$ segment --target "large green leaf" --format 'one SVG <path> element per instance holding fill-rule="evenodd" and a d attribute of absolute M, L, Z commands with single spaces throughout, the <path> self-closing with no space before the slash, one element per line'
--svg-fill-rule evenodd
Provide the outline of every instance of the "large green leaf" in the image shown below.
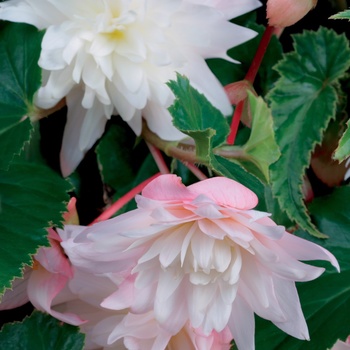
<path fill-rule="evenodd" d="M 61 226 L 62 214 L 66 209 L 66 205 L 69 199 L 67 192 L 71 189 L 71 185 L 54 171 L 47 167 L 33 163 L 13 162 L 8 171 L 0 170 L 0 195 L 1 201 L 0 224 L 0 294 L 4 292 L 4 288 L 10 288 L 13 277 L 20 277 L 22 268 L 26 265 L 32 265 L 32 255 L 37 251 L 38 247 L 48 245 L 46 229 L 53 225 Z"/>
<path fill-rule="evenodd" d="M 79 328 L 63 323 L 49 315 L 36 311 L 34 311 L 29 317 L 25 318 L 23 322 L 19 322 L 4 325 L 0 333 L 0 349 L 13 350 L 82 350 L 84 345 L 84 335 L 79 332 Z"/>
<path fill-rule="evenodd" d="M 1 78 L 0 83 L 0 168 L 6 169 L 15 154 L 19 154 L 25 142 L 29 140 L 32 127 L 29 119 L 25 117 L 31 114 L 33 110 L 33 96 L 40 85 L 41 79 L 41 71 L 37 64 L 40 52 L 40 47 L 43 33 L 38 31 L 35 27 L 25 24 L 2 22 L 0 25 L 0 74 Z"/>
<path fill-rule="evenodd" d="M 305 171 L 310 164 L 311 154 L 316 144 L 321 142 L 323 133 L 331 119 L 335 117 L 337 100 L 337 82 L 344 74 L 350 65 L 350 51 L 348 41 L 344 35 L 339 35 L 331 30 L 321 28 L 316 32 L 306 32 L 294 36 L 294 51 L 285 55 L 284 59 L 278 64 L 276 68 L 280 74 L 280 78 L 269 96 L 276 132 L 276 140 L 280 148 L 282 156 L 270 168 L 271 172 L 270 176 L 272 185 L 273 195 L 277 197 L 282 207 L 287 213 L 299 226 L 313 235 L 320 237 L 326 237 L 312 224 L 303 201 L 302 184 Z"/>
<path fill-rule="evenodd" d="M 320 230 L 328 234 L 329 238 L 325 240 L 315 238 L 302 231 L 297 231 L 296 234 L 306 239 L 311 240 L 329 250 L 337 257 L 342 272 L 337 272 L 327 264 L 321 264 L 328 269 L 324 274 L 314 281 L 303 283 L 297 285 L 303 310 L 309 329 L 311 341 L 301 341 L 287 335 L 265 320 L 257 319 L 256 344 L 257 350 L 323 350 L 331 347 L 338 338 L 345 339 L 350 333 L 350 262 L 349 258 L 350 252 L 350 219 L 349 215 L 350 209 L 350 203 L 348 199 L 350 195 L 350 186 L 345 186 L 336 189 L 331 195 L 315 199 L 309 208 Z"/>

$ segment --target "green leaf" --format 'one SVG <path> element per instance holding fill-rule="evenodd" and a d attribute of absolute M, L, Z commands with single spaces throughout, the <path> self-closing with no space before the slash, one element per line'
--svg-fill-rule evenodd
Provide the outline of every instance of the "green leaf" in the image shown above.
<path fill-rule="evenodd" d="M 346 10 L 341 12 L 340 12 L 329 17 L 331 19 L 345 19 L 350 20 L 350 10 Z"/>
<path fill-rule="evenodd" d="M 39 246 L 47 246 L 47 228 L 53 225 L 61 226 L 62 214 L 66 209 L 66 205 L 69 199 L 67 192 L 71 190 L 71 185 L 54 171 L 47 167 L 33 163 L 16 162 L 12 163 L 8 171 L 0 170 L 0 198 L 1 202 L 0 221 L 0 294 L 4 292 L 4 288 L 9 288 L 14 277 L 21 277 L 23 265 L 32 265 L 32 254 L 35 254 Z"/>
<path fill-rule="evenodd" d="M 209 103 L 206 97 L 191 86 L 189 80 L 185 77 L 177 74 L 177 80 L 166 83 L 171 89 L 176 97 L 173 105 L 169 109 L 172 116 L 174 125 L 180 130 L 194 139 L 196 144 L 196 154 L 200 162 L 207 163 L 210 153 L 212 149 L 219 146 L 224 143 L 229 132 L 229 127 L 227 121 L 220 111 Z"/>
<path fill-rule="evenodd" d="M 347 128 L 340 140 L 337 148 L 334 153 L 333 158 L 339 161 L 343 161 L 349 157 L 350 155 L 350 119 L 347 123 Z"/>
<path fill-rule="evenodd" d="M 276 139 L 282 155 L 271 167 L 270 177 L 272 185 L 273 195 L 278 198 L 281 206 L 292 220 L 309 233 L 318 237 L 327 238 L 312 223 L 304 203 L 301 189 L 306 168 L 310 165 L 311 154 L 316 144 L 321 142 L 323 133 L 331 119 L 335 117 L 338 99 L 336 89 L 336 85 L 350 65 L 350 51 L 348 41 L 344 35 L 339 35 L 331 30 L 320 28 L 317 32 L 307 31 L 294 37 L 294 45 L 295 51 L 286 54 L 284 58 L 276 67 L 281 76 L 269 97 L 276 130 Z"/>
<path fill-rule="evenodd" d="M 54 350 L 82 350 L 84 345 L 84 340 L 85 336 L 79 332 L 79 328 L 63 323 L 47 314 L 42 313 L 38 311 L 34 311 L 30 316 L 25 318 L 22 322 L 18 322 L 4 325 L 0 333 L 0 349 L 13 350 L 37 350 L 41 349 Z"/>
<path fill-rule="evenodd" d="M 15 154 L 19 154 L 23 147 L 24 143 L 28 141 L 30 137 L 32 126 L 29 119 L 24 117 L 31 114 L 34 110 L 33 103 L 33 95 L 39 87 L 41 82 L 41 71 L 37 64 L 39 57 L 43 32 L 39 32 L 35 27 L 25 24 L 17 23 L 1 22 L 0 27 L 0 74 L 1 78 L 0 83 L 0 168 L 6 169 Z"/>
<path fill-rule="evenodd" d="M 169 85 L 176 97 L 175 104 L 168 109 L 174 118 L 174 125 L 186 134 L 194 138 L 196 145 L 196 155 L 199 163 L 204 164 L 217 174 L 236 180 L 249 188 L 256 193 L 261 200 L 260 203 L 263 205 L 264 188 L 260 180 L 256 177 L 248 172 L 240 165 L 219 155 L 215 154 L 215 150 L 226 141 L 227 136 L 229 132 L 229 127 L 227 121 L 220 112 L 214 107 L 210 103 L 205 96 L 201 94 L 191 87 L 188 79 L 178 74 L 177 81 L 171 81 Z"/>
<path fill-rule="evenodd" d="M 269 166 L 279 158 L 280 152 L 275 140 L 273 125 L 273 120 L 269 109 L 264 101 L 261 97 L 257 98 L 251 93 L 249 91 L 248 97 L 252 115 L 252 128 L 250 137 L 247 143 L 243 147 L 243 149 L 249 157 L 248 158 L 260 168 L 267 181 L 269 181 Z"/>
<path fill-rule="evenodd" d="M 350 200 L 349 202 L 350 194 L 350 186 L 340 186 L 342 187 L 335 188 L 331 194 L 316 199 L 310 203 L 309 208 L 316 224 L 325 232 L 331 236 L 324 244 L 327 247 L 336 247 L 338 246 L 345 247 L 350 250 L 350 234 L 349 236 L 350 228 Z"/>
<path fill-rule="evenodd" d="M 329 268 L 329 264 L 320 263 L 316 265 L 327 267 L 327 271 L 314 281 L 296 284 L 304 313 L 309 329 L 311 341 L 302 341 L 289 336 L 278 329 L 270 322 L 257 318 L 256 345 L 256 350 L 317 350 L 330 348 L 338 339 L 345 339 L 349 334 L 350 315 L 349 311 L 350 307 L 350 262 L 349 258 L 350 250 L 350 219 L 349 215 L 350 209 L 350 203 L 348 199 L 350 195 L 350 186 L 343 186 L 336 189 L 329 195 L 315 199 L 309 206 L 310 211 L 321 231 L 330 235 L 327 240 L 318 239 L 300 230 L 295 233 L 301 237 L 320 245 L 332 252 L 336 256 L 342 272 L 338 273 L 333 269 Z"/>

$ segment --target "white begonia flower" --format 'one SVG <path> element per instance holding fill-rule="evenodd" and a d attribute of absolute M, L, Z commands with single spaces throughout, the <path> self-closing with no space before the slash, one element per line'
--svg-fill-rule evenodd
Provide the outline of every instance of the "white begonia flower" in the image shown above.
<path fill-rule="evenodd" d="M 165 83 L 176 76 L 176 72 L 187 76 L 194 87 L 201 92 L 225 115 L 230 115 L 232 107 L 222 87 L 205 62 L 206 58 L 222 58 L 233 61 L 226 54 L 227 50 L 251 39 L 256 35 L 254 31 L 228 22 L 233 18 L 253 10 L 262 5 L 258 0 L 87 0 L 10 0 L 1 4 L 0 19 L 31 24 L 46 31 L 43 39 L 39 65 L 43 70 L 43 85 L 35 96 L 35 105 L 45 109 L 53 108 L 62 98 L 66 97 L 68 112 L 61 152 L 61 167 L 64 177 L 70 174 L 104 131 L 107 120 L 114 114 L 119 114 L 139 136 L 143 117 L 151 130 L 166 140 L 179 140 L 185 136 L 172 125 L 172 119 L 167 109 L 173 103 L 174 95 Z"/>

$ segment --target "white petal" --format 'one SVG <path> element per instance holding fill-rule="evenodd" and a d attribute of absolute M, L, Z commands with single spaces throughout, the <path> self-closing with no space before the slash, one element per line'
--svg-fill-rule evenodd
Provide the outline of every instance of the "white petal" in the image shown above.
<path fill-rule="evenodd" d="M 80 105 L 83 92 L 77 88 L 67 96 L 67 105 L 68 107 L 67 120 L 63 137 L 62 146 L 60 156 L 61 169 L 63 176 L 67 176 L 73 172 L 83 158 L 86 152 L 96 141 L 102 134 L 107 120 L 104 116 L 98 115 L 94 115 L 94 109 L 87 111 Z M 80 134 L 77 137 L 77 129 Z"/>
<path fill-rule="evenodd" d="M 255 326 L 254 313 L 244 299 L 237 295 L 237 296 L 233 305 L 231 315 L 229 319 L 228 324 L 229 328 L 232 333 L 234 340 L 237 345 L 238 349 L 249 350 L 255 350 L 254 339 Z"/>
<path fill-rule="evenodd" d="M 167 109 L 164 107 L 152 102 L 148 102 L 147 106 L 143 109 L 143 115 L 145 119 L 150 130 L 156 133 L 160 137 L 165 140 L 171 141 L 180 140 L 185 138 L 188 136 L 181 132 L 173 125 L 171 116 Z"/>
<path fill-rule="evenodd" d="M 205 62 L 198 57 L 194 56 L 189 58 L 187 65 L 178 72 L 188 77 L 192 86 L 200 92 L 203 93 L 212 104 L 221 111 L 221 113 L 225 116 L 231 115 L 233 111 L 231 104 L 222 86 L 214 75 L 209 69 Z"/>

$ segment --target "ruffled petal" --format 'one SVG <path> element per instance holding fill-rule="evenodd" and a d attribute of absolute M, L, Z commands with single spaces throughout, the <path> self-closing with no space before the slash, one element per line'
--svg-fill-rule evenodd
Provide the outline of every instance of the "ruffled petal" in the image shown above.
<path fill-rule="evenodd" d="M 56 311 L 51 308 L 53 299 L 56 297 L 65 286 L 68 281 L 67 277 L 61 274 L 53 274 L 47 271 L 39 265 L 37 269 L 33 271 L 29 280 L 28 285 L 28 295 L 29 299 L 34 306 L 38 309 L 46 312 L 50 314 L 54 317 L 64 322 L 74 325 L 80 325 L 86 322 L 78 316 L 69 312 L 65 313 L 61 313 Z"/>

